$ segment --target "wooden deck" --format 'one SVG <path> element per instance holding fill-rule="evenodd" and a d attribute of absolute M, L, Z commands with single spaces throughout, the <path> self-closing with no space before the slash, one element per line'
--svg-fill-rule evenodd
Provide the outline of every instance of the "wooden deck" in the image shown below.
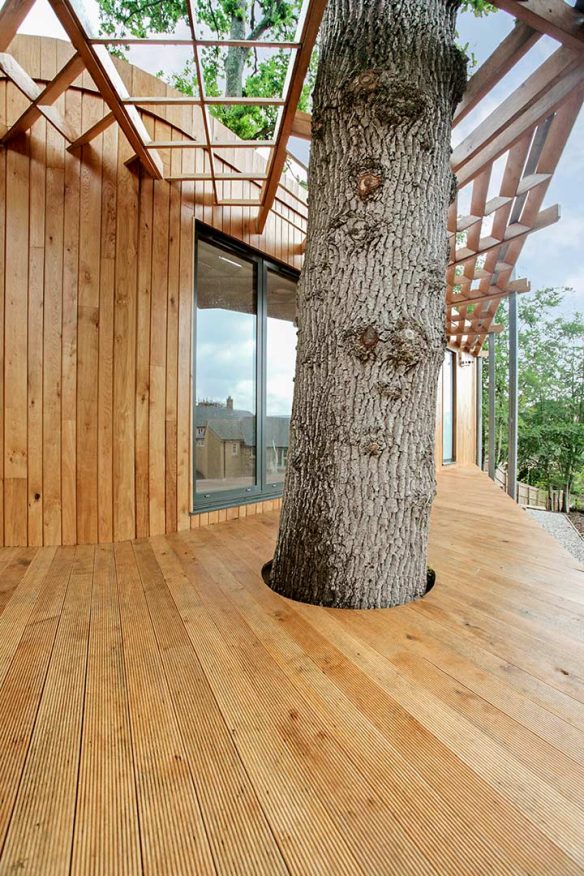
<path fill-rule="evenodd" d="M 97 874 L 313 874 L 546 874 L 584 874 L 584 574 L 553 540 L 476 470 L 452 468 L 441 475 L 433 524 L 431 556 L 439 581 L 428 598 L 406 607 L 376 612 L 343 612 L 293 604 L 273 594 L 261 582 L 259 567 L 270 557 L 277 526 L 276 514 L 257 516 L 190 533 L 98 547 L 3 549 L 0 561 L 0 873 Z"/>

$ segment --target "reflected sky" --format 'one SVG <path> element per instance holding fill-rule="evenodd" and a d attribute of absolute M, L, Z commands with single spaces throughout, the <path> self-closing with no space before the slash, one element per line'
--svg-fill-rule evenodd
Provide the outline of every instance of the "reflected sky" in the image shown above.
<path fill-rule="evenodd" d="M 224 403 L 229 395 L 233 398 L 235 408 L 255 412 L 255 353 L 256 319 L 255 315 L 220 309 L 199 309 L 197 315 L 196 379 L 197 393 L 197 402 L 208 400 Z"/>

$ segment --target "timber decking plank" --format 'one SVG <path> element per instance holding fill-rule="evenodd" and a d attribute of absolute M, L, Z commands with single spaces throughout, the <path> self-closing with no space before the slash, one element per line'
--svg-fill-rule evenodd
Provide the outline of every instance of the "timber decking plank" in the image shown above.
<path fill-rule="evenodd" d="M 79 774 L 79 786 L 72 857 L 72 871 L 76 873 L 97 874 L 139 874 L 142 868 L 136 792 L 129 717 L 128 694 L 124 663 L 123 645 L 116 575 L 112 545 L 98 547 L 96 551 L 94 582 L 92 597 L 82 744 Z"/>
<path fill-rule="evenodd" d="M 316 874 L 351 874 L 365 872 L 347 843 L 355 843 L 338 829 L 326 806 L 312 788 L 309 776 L 317 766 L 311 753 L 314 744 L 306 739 L 304 751 L 308 764 L 303 764 L 286 743 L 294 736 L 295 700 L 289 703 L 284 716 L 276 715 L 271 706 L 267 709 L 259 694 L 248 680 L 243 656 L 237 643 L 232 642 L 216 624 L 215 616 L 208 611 L 193 580 L 196 574 L 197 583 L 203 579 L 205 573 L 198 565 L 195 572 L 189 545 L 179 545 L 174 538 L 168 540 L 179 553 L 179 558 L 157 552 L 157 558 L 215 696 L 230 727 L 242 760 L 255 785 L 256 790 L 293 873 Z M 330 776 L 332 784 L 337 784 L 334 772 Z"/>
<path fill-rule="evenodd" d="M 0 615 L 1 615 L 5 605 L 9 602 L 13 593 L 16 589 L 37 552 L 34 548 L 29 548 L 20 550 L 7 551 L 8 555 L 6 562 L 0 561 Z"/>
<path fill-rule="evenodd" d="M 431 535 L 431 560 L 439 576 L 430 596 L 402 608 L 376 612 L 335 611 L 284 600 L 264 585 L 259 570 L 272 553 L 279 517 L 268 502 L 217 526 L 115 546 L 21 549 L 0 550 L 0 555 L 0 754 L 0 871 L 85 874 L 307 874 L 424 874 L 529 873 L 533 876 L 584 874 L 584 811 L 580 791 L 584 774 L 584 703 L 578 630 L 584 620 L 582 571 L 478 470 L 454 468 L 440 474 Z M 167 344 L 168 353 L 181 343 L 179 335 Z"/>
<path fill-rule="evenodd" d="M 504 847 L 508 855 L 517 857 L 528 871 L 545 873 L 555 850 L 551 843 L 513 807 L 506 804 L 497 791 L 461 762 L 445 744 L 441 744 L 433 735 L 430 727 L 426 728 L 416 721 L 386 692 L 377 685 L 373 673 L 369 678 L 331 644 L 330 638 L 317 632 L 316 625 L 308 626 L 301 616 L 305 611 L 317 615 L 318 611 L 282 599 L 267 589 L 257 587 L 257 565 L 253 573 L 253 550 L 243 547 L 240 540 L 235 543 L 233 531 L 227 527 L 214 530 L 216 555 L 225 557 L 230 569 L 240 569 L 234 576 L 262 606 L 262 612 L 253 611 L 247 600 L 243 614 L 247 618 L 254 615 L 262 622 L 262 613 L 290 633 L 302 649 L 294 662 L 299 661 L 301 653 L 310 654 L 322 671 L 332 679 L 360 709 L 416 767 L 427 782 L 443 796 L 456 813 L 455 818 L 468 818 L 470 823 L 459 828 L 458 835 L 468 837 L 474 833 L 478 823 L 482 833 L 488 836 L 493 847 Z M 371 612 L 350 613 L 351 629 L 356 618 L 366 621 L 373 616 L 378 617 L 382 624 L 394 617 L 400 623 L 394 609 L 383 613 Z M 510 839 L 501 835 L 500 827 L 502 819 L 506 825 L 515 824 Z M 475 872 L 494 872 L 497 868 L 496 858 L 488 866 L 478 865 Z M 262 634 L 262 641 L 270 641 L 269 632 Z M 559 858 L 557 866 L 566 866 L 566 859 Z M 369 640 L 363 624 L 363 641 Z M 383 642 L 392 641 L 393 635 L 386 635 Z M 242 561 L 249 563 L 246 570 L 241 569 Z M 348 613 L 330 612 L 333 617 Z M 239 591 L 234 589 L 233 594 L 239 598 Z M 397 615 L 404 615 L 403 608 Z"/>
<path fill-rule="evenodd" d="M 54 550 L 39 551 L 28 567 L 19 585 L 12 594 L 0 618 L 0 686 L 3 681 L 20 639 L 27 624 L 41 590 L 55 554 Z"/>
<path fill-rule="evenodd" d="M 152 625 L 135 556 L 130 543 L 126 542 L 114 547 L 119 590 L 120 609 L 136 778 L 144 871 L 156 874 L 172 876 L 183 873 L 212 874 L 215 870 L 203 823 L 193 775 L 190 770 L 161 661 L 158 645 Z"/>
<path fill-rule="evenodd" d="M 42 551 L 49 559 L 50 570 L 44 566 L 37 570 L 36 583 L 32 581 L 26 602 L 20 606 L 21 614 L 27 618 L 22 625 L 17 622 L 18 618 L 14 616 L 12 649 L 4 651 L 0 687 L 0 713 L 2 717 L 0 724 L 0 851 L 2 847 L 20 784 L 20 779 L 36 717 L 57 628 L 74 556 L 74 552 L 69 547 L 56 551 Z M 1 629 L 0 644 L 11 639 Z M 4 866 L 0 858 L 0 870 Z M 44 585 L 41 593 L 40 582 Z"/>
<path fill-rule="evenodd" d="M 169 688 L 175 704 L 175 710 L 191 771 L 196 778 L 207 834 L 219 872 L 226 873 L 284 874 L 288 872 L 249 778 L 239 757 L 236 746 L 180 617 L 150 543 L 145 541 L 135 544 L 134 548 Z M 244 823 L 238 817 L 242 809 L 247 814 Z M 161 541 L 162 551 L 167 546 Z"/>
<path fill-rule="evenodd" d="M 339 686 L 335 684 L 312 658 L 312 648 L 308 651 L 288 633 L 281 617 L 287 606 L 285 601 L 257 586 L 257 572 L 251 574 L 244 569 L 233 575 L 224 563 L 214 583 L 229 593 L 244 620 L 252 629 L 301 695 L 314 709 L 323 723 L 322 733 L 331 734 L 366 781 L 366 785 L 392 812 L 392 820 L 438 871 L 459 873 L 498 872 L 503 866 L 498 841 L 493 836 L 487 841 L 484 832 L 478 831 L 463 815 L 458 804 L 454 806 L 421 777 L 411 758 L 402 754 L 391 737 L 384 736 L 360 707 L 355 707 Z M 396 840 L 395 829 L 390 822 L 385 829 L 385 841 L 393 848 Z M 221 533 L 216 534 L 216 541 L 207 548 L 216 557 L 224 556 L 224 550 L 216 550 L 222 542 Z M 229 556 L 229 568 L 238 568 L 237 555 Z M 464 834 L 466 839 L 464 851 L 458 846 L 457 837 Z M 244 590 L 246 578 L 253 594 L 249 595 Z M 198 554 L 204 564 L 205 552 L 199 548 Z"/>
<path fill-rule="evenodd" d="M 68 588 L 60 613 L 50 661 L 19 787 L 3 851 L 2 866 L 7 873 L 13 870 L 27 870 L 32 873 L 54 874 L 67 873 L 69 869 L 78 775 L 79 747 L 82 721 L 91 587 L 92 587 L 94 547 L 77 548 L 67 585 L 65 575 L 56 584 L 58 595 L 64 586 Z M 55 622 L 49 618 L 49 630 Z"/>

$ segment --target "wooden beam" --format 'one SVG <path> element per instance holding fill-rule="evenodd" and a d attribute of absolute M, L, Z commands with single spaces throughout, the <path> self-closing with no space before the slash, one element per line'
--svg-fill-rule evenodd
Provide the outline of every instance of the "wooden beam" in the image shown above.
<path fill-rule="evenodd" d="M 504 330 L 504 326 L 499 324 L 492 324 L 478 330 L 470 326 L 467 330 L 447 331 L 448 336 L 451 337 L 461 338 L 469 336 L 477 337 L 485 336 L 488 334 L 499 334 Z"/>
<path fill-rule="evenodd" d="M 176 95 L 170 96 L 164 95 L 150 96 L 128 96 L 123 98 L 121 102 L 125 105 L 171 105 L 178 106 L 182 105 L 191 106 L 218 105 L 249 106 L 285 106 L 285 98 L 273 97 L 227 97 L 223 96 L 203 98 L 186 95 Z"/>
<path fill-rule="evenodd" d="M 61 70 L 17 120 L 6 133 L 1 142 L 5 144 L 14 138 L 26 132 L 43 114 L 46 107 L 52 105 L 67 88 L 71 85 L 84 69 L 84 64 L 79 55 L 74 54 Z M 66 119 L 62 120 L 66 125 Z M 70 136 L 73 131 L 69 130 Z"/>
<path fill-rule="evenodd" d="M 310 113 L 297 110 L 294 116 L 291 131 L 291 136 L 307 140 L 311 140 L 312 135 L 311 130 L 312 117 Z"/>
<path fill-rule="evenodd" d="M 75 140 L 71 144 L 67 149 L 70 151 L 87 144 L 105 131 L 115 120 L 114 114 L 110 111 L 104 115 L 101 119 L 88 129 Z"/>
<path fill-rule="evenodd" d="M 492 164 L 498 157 L 506 152 L 526 134 L 531 131 L 546 118 L 554 112 L 576 93 L 581 93 L 584 88 L 584 65 L 579 65 L 562 76 L 549 90 L 544 90 L 539 98 L 487 143 L 474 150 L 474 157 L 470 160 L 465 160 L 461 166 L 452 166 L 457 178 L 459 187 L 464 186 L 482 172 L 486 166 Z"/>
<path fill-rule="evenodd" d="M 77 52 L 80 56 L 100 93 L 114 115 L 124 134 L 146 171 L 156 180 L 163 177 L 163 165 L 159 155 L 153 150 L 148 150 L 145 145 L 151 138 L 138 112 L 135 107 L 125 106 L 122 99 L 128 96 L 124 85 L 107 50 L 102 46 L 95 46 L 90 44 L 91 25 L 87 19 L 81 0 L 50 0 L 52 8 Z"/>
<path fill-rule="evenodd" d="M 45 106 L 40 103 L 44 91 L 17 62 L 12 56 L 6 53 L 0 53 L 0 68 L 13 83 L 32 103 L 32 107 L 41 114 L 71 143 L 78 135 L 71 127 L 66 118 L 52 106 Z M 2 139 L 2 143 L 8 138 L 12 130 L 11 128 Z"/>
<path fill-rule="evenodd" d="M 232 141 L 225 140 L 221 141 L 214 141 L 210 143 L 212 149 L 246 149 L 273 148 L 275 144 L 274 140 L 255 141 L 251 140 L 240 140 Z M 147 148 L 172 149 L 208 149 L 209 147 L 206 142 L 194 140 L 161 140 L 159 141 L 152 141 L 147 144 Z"/>
<path fill-rule="evenodd" d="M 550 57 L 510 95 L 455 148 L 452 155 L 452 165 L 455 173 L 480 152 L 502 131 L 503 131 L 525 111 L 535 101 L 549 91 L 550 87 L 560 80 L 562 76 L 578 62 L 578 56 L 565 47 L 561 47 Z"/>
<path fill-rule="evenodd" d="M 236 173 L 215 173 L 214 175 L 210 173 L 192 173 L 169 175 L 165 178 L 169 181 L 211 181 L 214 179 L 220 181 L 259 181 L 267 179 L 267 173 Z"/>
<path fill-rule="evenodd" d="M 302 46 L 297 52 L 285 86 L 286 104 L 281 117 L 276 136 L 276 146 L 271 156 L 268 168 L 269 177 L 262 192 L 262 205 L 259 211 L 257 222 L 258 233 L 262 233 L 275 197 L 287 157 L 287 143 L 292 130 L 299 100 L 310 61 L 313 47 L 317 37 L 321 21 L 326 5 L 326 0 L 304 0 L 304 19 L 302 23 L 299 42 Z"/>
<path fill-rule="evenodd" d="M 467 85 L 466 91 L 455 112 L 453 122 L 453 127 L 457 124 L 471 112 L 482 99 L 527 52 L 540 39 L 541 34 L 523 22 L 519 21 L 511 32 L 499 45 L 470 79 Z"/>
<path fill-rule="evenodd" d="M 582 11 L 570 6 L 563 0 L 492 0 L 493 5 L 509 13 L 532 28 L 550 36 L 572 49 L 582 52 L 584 48 L 584 15 Z"/>
<path fill-rule="evenodd" d="M 540 230 L 558 221 L 560 217 L 560 210 L 558 205 L 553 205 L 544 210 L 539 213 L 531 227 L 517 226 L 512 225 L 508 227 L 504 240 L 494 240 L 491 238 L 487 238 L 483 246 L 478 250 L 458 258 L 455 262 L 451 263 L 450 267 L 453 265 L 465 264 L 469 261 L 486 254 L 500 247 L 506 243 L 522 238 L 535 231 Z"/>
<path fill-rule="evenodd" d="M 250 49 L 258 48 L 281 49 L 293 50 L 300 47 L 299 43 L 286 41 L 221 39 L 203 39 L 181 38 L 170 35 L 162 37 L 106 37 L 92 38 L 89 42 L 93 45 L 120 46 L 131 45 L 164 46 L 217 47 L 236 47 Z"/>
<path fill-rule="evenodd" d="M 447 308 L 459 307 L 463 307 L 470 304 L 475 304 L 496 299 L 507 297 L 514 292 L 523 293 L 529 292 L 531 287 L 528 281 L 522 281 L 525 285 L 519 288 L 513 287 L 511 283 L 504 289 L 494 286 L 490 287 L 487 293 L 472 293 L 468 296 L 459 296 L 447 299 Z"/>
<path fill-rule="evenodd" d="M 0 52 L 4 52 L 8 47 L 12 41 L 18 30 L 34 4 L 35 0 L 6 0 L 0 11 Z"/>

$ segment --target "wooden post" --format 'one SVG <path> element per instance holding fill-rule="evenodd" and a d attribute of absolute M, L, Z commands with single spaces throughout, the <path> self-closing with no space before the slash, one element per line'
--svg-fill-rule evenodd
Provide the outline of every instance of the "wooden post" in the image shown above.
<path fill-rule="evenodd" d="M 495 337 L 494 333 L 489 333 L 488 351 L 489 353 L 489 395 L 488 440 L 489 444 L 488 451 L 488 473 L 490 478 L 494 480 L 496 468 L 495 457 L 495 435 L 496 421 L 495 408 L 495 377 L 496 373 L 495 356 Z"/>
<path fill-rule="evenodd" d="M 507 492 L 515 501 L 517 498 L 517 455 L 518 433 L 518 330 L 517 307 L 517 293 L 513 292 L 509 299 L 509 391 L 508 452 L 508 475 Z"/>
<path fill-rule="evenodd" d="M 482 359 L 479 355 L 476 360 L 476 463 L 482 470 L 483 462 L 483 421 L 482 390 L 482 379 L 483 375 L 482 364 Z"/>

